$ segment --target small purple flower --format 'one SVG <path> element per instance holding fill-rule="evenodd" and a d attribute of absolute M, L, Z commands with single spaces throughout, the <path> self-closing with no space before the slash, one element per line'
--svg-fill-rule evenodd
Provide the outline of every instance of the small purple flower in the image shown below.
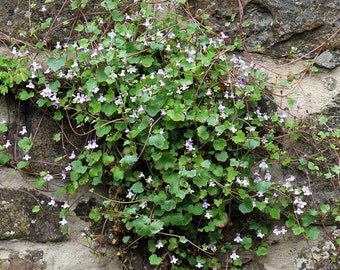
<path fill-rule="evenodd" d="M 26 126 L 22 126 L 22 130 L 20 131 L 19 132 L 20 136 L 21 135 L 27 134 L 27 131 Z"/>
<path fill-rule="evenodd" d="M 193 146 L 193 141 L 190 137 L 188 140 L 186 140 L 185 146 L 188 151 L 194 151 L 195 149 Z"/>
<path fill-rule="evenodd" d="M 128 189 L 128 194 L 125 196 L 129 199 L 131 199 L 134 195 L 134 194 L 131 189 Z"/>
<path fill-rule="evenodd" d="M 216 186 L 215 182 L 211 179 L 209 179 L 209 187 L 213 187 Z"/>
<path fill-rule="evenodd" d="M 259 168 L 262 169 L 263 169 L 263 170 L 268 168 L 268 166 L 265 160 L 264 160 L 259 164 Z"/>
<path fill-rule="evenodd" d="M 257 237 L 261 238 L 261 239 L 266 235 L 263 234 L 261 230 L 258 230 L 257 233 Z"/>
<path fill-rule="evenodd" d="M 163 247 L 164 247 L 164 245 L 160 239 L 156 245 L 156 248 L 159 249 Z"/>
<path fill-rule="evenodd" d="M 31 159 L 31 156 L 26 153 L 24 157 L 23 156 L 23 160 L 26 160 L 27 161 Z"/>
<path fill-rule="evenodd" d="M 208 200 L 204 199 L 202 205 L 203 208 L 208 209 L 210 205 L 207 201 Z"/>
<path fill-rule="evenodd" d="M 67 224 L 68 223 L 65 216 L 64 216 L 60 222 L 59 220 L 60 225 L 63 226 Z"/>
<path fill-rule="evenodd" d="M 88 150 L 92 150 L 98 147 L 98 146 L 95 139 L 93 140 L 88 141 L 88 144 L 84 147 Z"/>
<path fill-rule="evenodd" d="M 173 254 L 171 257 L 170 263 L 172 264 L 176 264 L 178 260 L 178 258 L 176 258 Z"/>
<path fill-rule="evenodd" d="M 51 197 L 50 199 L 51 199 L 49 203 L 47 204 L 51 206 L 56 206 L 55 197 Z"/>
<path fill-rule="evenodd" d="M 72 166 L 69 162 L 68 166 L 65 167 L 65 171 L 71 171 L 72 170 Z"/>
<path fill-rule="evenodd" d="M 305 213 L 304 212 L 302 209 L 299 208 L 293 212 L 296 213 L 298 215 Z"/>
<path fill-rule="evenodd" d="M 61 207 L 65 209 L 69 208 L 70 206 L 66 200 L 63 205 Z"/>
<path fill-rule="evenodd" d="M 6 140 L 6 144 L 3 145 L 3 148 L 4 146 L 7 150 L 11 145 L 11 144 L 10 140 Z"/>
<path fill-rule="evenodd" d="M 287 230 L 285 226 L 282 226 L 281 230 L 281 234 L 284 235 L 286 234 Z"/>
<path fill-rule="evenodd" d="M 236 236 L 237 237 L 233 240 L 238 243 L 242 242 L 243 239 L 240 237 L 240 233 L 237 233 Z"/>
<path fill-rule="evenodd" d="M 272 177 L 272 176 L 269 171 L 267 171 L 264 177 L 264 180 L 269 181 L 271 181 Z"/>
<path fill-rule="evenodd" d="M 236 250 L 233 250 L 231 255 L 230 256 L 231 259 L 235 261 L 236 260 L 240 257 L 240 256 L 236 254 Z"/>
<path fill-rule="evenodd" d="M 277 226 L 275 226 L 273 232 L 275 235 L 279 235 L 281 232 L 282 231 L 278 230 Z"/>
<path fill-rule="evenodd" d="M 204 266 L 201 262 L 197 262 L 197 264 L 195 266 L 198 268 L 202 268 Z"/>
<path fill-rule="evenodd" d="M 45 180 L 49 182 L 50 181 L 54 178 L 53 177 L 51 174 L 50 175 L 48 171 L 47 173 L 44 177 Z"/>
<path fill-rule="evenodd" d="M 71 155 L 70 154 L 69 159 L 75 159 L 76 157 L 75 152 L 76 151 L 72 150 Z"/>
<path fill-rule="evenodd" d="M 210 212 L 211 211 L 207 210 L 205 216 L 207 219 L 212 219 L 210 218 L 214 216 L 213 215 L 212 216 Z"/>
<path fill-rule="evenodd" d="M 303 208 L 308 204 L 300 199 L 301 198 L 296 197 L 295 196 L 294 204 L 297 205 L 298 208 Z"/>
<path fill-rule="evenodd" d="M 303 193 L 305 196 L 309 196 L 313 194 L 312 193 L 309 187 L 307 186 L 303 186 L 302 189 Z"/>

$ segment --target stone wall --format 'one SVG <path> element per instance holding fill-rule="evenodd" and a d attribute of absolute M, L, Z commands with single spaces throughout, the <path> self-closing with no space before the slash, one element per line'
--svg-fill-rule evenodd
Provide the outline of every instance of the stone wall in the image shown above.
<path fill-rule="evenodd" d="M 291 0 L 242 0 L 243 18 L 249 21 L 250 26 L 244 28 L 248 53 L 243 51 L 244 57 L 257 63 L 267 74 L 268 82 L 276 84 L 291 74 L 301 74 L 301 78 L 288 88 L 276 87 L 275 97 L 282 109 L 287 107 L 285 96 L 287 95 L 300 101 L 302 106 L 291 111 L 292 115 L 305 116 L 324 112 L 334 119 L 334 124 L 339 126 L 340 88 L 340 63 L 339 22 L 340 4 L 339 0 L 307 0 L 303 1 Z M 91 252 L 91 248 L 86 241 L 88 223 L 78 217 L 74 211 L 81 201 L 85 202 L 90 200 L 91 194 L 85 189 L 80 189 L 76 195 L 58 198 L 55 208 L 48 204 L 52 195 L 49 190 L 33 191 L 35 178 L 6 167 L 0 167 L 0 259 L 5 259 L 0 269 L 46 269 L 50 270 L 105 269 L 121 269 L 115 251 L 105 246 L 107 256 L 99 256 L 99 260 Z M 317 241 L 308 243 L 303 239 L 296 239 L 289 241 L 273 236 L 270 240 L 269 255 L 254 262 L 248 269 L 267 270 L 310 270 L 314 269 L 313 258 L 323 262 L 318 269 L 340 269 L 340 264 L 328 268 L 330 256 L 337 253 L 327 237 L 340 231 L 336 224 L 329 224 L 325 234 Z M 0 37 L 12 37 L 21 26 L 31 23 L 35 25 L 54 12 L 59 12 L 61 0 L 52 10 L 33 15 L 26 1 L 10 1 L 0 0 Z M 199 9 L 207 9 L 210 13 L 209 24 L 214 26 L 216 31 L 223 31 L 231 37 L 239 34 L 239 28 L 235 22 L 230 31 L 224 26 L 233 14 L 237 14 L 235 21 L 239 19 L 240 4 L 235 0 L 216 0 L 214 5 L 209 1 L 202 1 L 189 0 L 192 12 L 199 17 Z M 19 111 L 14 101 L 0 97 L 0 120 L 8 122 L 14 129 L 25 124 L 31 131 L 35 130 L 41 114 L 24 107 L 24 111 Z M 34 152 L 38 159 L 45 159 L 49 156 L 51 160 L 62 150 L 58 144 L 48 145 L 44 140 L 45 134 L 54 132 L 55 123 L 45 118 L 41 127 L 42 133 L 38 140 L 37 147 Z M 64 201 L 69 201 L 71 216 L 69 220 L 69 234 L 66 238 L 59 233 L 59 218 L 56 214 Z M 312 59 L 319 67 L 319 73 L 303 73 Z M 36 203 L 46 207 L 47 212 L 32 213 L 31 209 Z M 71 11 L 64 11 L 63 16 L 75 16 Z M 44 1 L 36 1 L 41 10 Z M 308 58 L 294 60 L 304 54 Z M 18 122 L 18 114 L 25 117 Z M 58 33 L 63 36 L 67 28 Z"/>

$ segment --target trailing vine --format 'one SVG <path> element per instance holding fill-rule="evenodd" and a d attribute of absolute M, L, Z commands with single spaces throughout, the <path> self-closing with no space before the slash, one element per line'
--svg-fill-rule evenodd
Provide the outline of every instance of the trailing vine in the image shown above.
<path fill-rule="evenodd" d="M 66 123 L 72 128 L 73 134 L 86 142 L 83 148 L 72 149 L 63 131 L 50 138 L 67 145 L 64 155 L 54 160 L 63 169 L 55 172 L 45 170 L 38 172 L 35 188 L 40 189 L 52 184 L 58 177 L 66 183 L 56 189 L 56 195 L 63 193 L 75 194 L 80 186 L 105 186 L 109 192 L 102 205 L 92 208 L 89 217 L 95 223 L 103 224 L 115 233 L 113 244 L 117 245 L 122 253 L 138 244 L 147 246 L 147 264 L 157 269 L 220 269 L 227 267 L 238 270 L 247 262 L 241 255 L 243 250 L 253 250 L 259 257 L 268 253 L 267 236 L 271 234 L 284 235 L 289 229 L 296 235 L 302 234 L 309 239 L 317 239 L 320 231 L 316 225 L 327 217 L 339 223 L 339 197 L 333 203 L 318 203 L 313 200 L 314 177 L 326 179 L 337 189 L 339 185 L 339 128 L 327 128 L 327 118 L 321 116 L 318 121 L 292 118 L 286 110 L 265 111 L 265 96 L 270 95 L 264 74 L 257 65 L 241 57 L 237 52 L 243 47 L 242 39 L 236 37 L 231 44 L 224 33 L 215 33 L 192 16 L 182 16 L 176 11 L 185 1 L 165 1 L 157 4 L 135 1 L 131 4 L 115 0 L 104 0 L 96 5 L 97 11 L 91 16 L 86 16 L 88 1 L 64 1 L 62 8 L 76 11 L 84 18 L 73 25 L 68 39 L 49 42 L 48 35 L 55 29 L 57 20 L 48 18 L 40 27 L 42 31 L 48 29 L 44 38 L 36 43 L 37 58 L 33 60 L 28 42 L 20 46 L 11 43 L 11 57 L 0 57 L 0 90 L 3 95 L 13 94 L 22 102 L 29 102 L 47 111 L 61 127 Z M 30 152 L 34 143 L 27 133 L 26 127 L 21 128 L 17 145 L 23 155 L 13 160 L 12 142 L 6 137 L 0 147 L 0 164 L 10 164 L 21 170 L 27 169 L 32 162 Z M 66 202 L 60 213 L 61 231 L 67 235 L 69 208 Z M 271 167 L 277 164 L 293 174 L 283 179 L 274 179 Z M 49 0 L 41 7 L 31 1 L 32 12 L 46 12 L 54 2 Z M 312 147 L 311 154 L 306 150 L 286 147 L 302 141 Z M 223 253 L 228 260 L 226 265 L 217 258 L 216 253 Z M 4 134 L 8 131 L 7 123 L 0 123 L 0 132 Z M 331 238 L 338 253 L 340 238 Z M 283 226 L 274 227 L 275 221 L 285 219 Z M 32 211 L 41 211 L 41 206 L 37 205 Z M 290 106 L 297 106 L 292 100 Z"/>

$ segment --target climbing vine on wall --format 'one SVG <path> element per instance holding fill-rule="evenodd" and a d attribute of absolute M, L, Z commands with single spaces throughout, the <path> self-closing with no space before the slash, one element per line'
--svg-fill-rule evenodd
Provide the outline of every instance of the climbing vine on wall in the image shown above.
<path fill-rule="evenodd" d="M 304 234 L 308 239 L 318 239 L 319 231 L 315 224 L 327 216 L 339 221 L 339 201 L 333 205 L 313 203 L 312 175 L 324 178 L 335 185 L 339 185 L 339 129 L 325 129 L 328 120 L 324 117 L 315 122 L 303 119 L 293 119 L 287 110 L 266 111 L 265 101 L 269 95 L 264 74 L 255 63 L 249 62 L 237 53 L 242 46 L 242 39 L 236 38 L 231 42 L 226 33 L 216 33 L 192 16 L 182 16 L 178 9 L 186 10 L 185 1 L 164 1 L 160 4 L 150 4 L 140 1 L 128 4 L 123 1 L 105 0 L 98 3 L 98 11 L 86 14 L 88 1 L 73 1 L 63 7 L 83 14 L 83 18 L 75 23 L 67 40 L 40 40 L 28 51 L 28 42 L 21 46 L 11 43 L 11 57 L 0 57 L 1 94 L 13 93 L 19 101 L 35 103 L 38 108 L 47 108 L 56 122 L 67 120 L 76 136 L 89 138 L 83 148 L 73 149 L 56 159 L 56 163 L 64 165 L 59 172 L 42 171 L 38 173 L 35 189 L 43 188 L 59 178 L 65 181 L 64 185 L 56 190 L 56 195 L 66 192 L 73 195 L 81 185 L 104 186 L 110 191 L 101 206 L 93 208 L 89 215 L 93 222 L 116 228 L 115 243 L 124 251 L 139 243 L 146 246 L 147 263 L 158 269 L 223 269 L 225 262 L 233 269 L 239 269 L 245 262 L 241 255 L 244 250 L 254 250 L 258 256 L 266 255 L 268 244 L 266 237 L 272 233 L 284 236 L 289 229 L 296 235 Z M 12 162 L 12 141 L 5 138 L 0 149 L 0 163 L 12 165 L 23 171 L 32 163 L 30 153 L 33 143 L 22 127 L 18 147 L 24 153 L 22 159 Z M 302 152 L 289 151 L 285 147 L 288 141 L 307 141 L 308 137 L 321 142 L 335 162 L 328 162 L 322 152 L 309 157 Z M 289 169 L 293 174 L 283 179 L 273 179 L 272 164 Z M 64 204 L 60 217 L 61 230 L 67 235 L 68 204 Z M 36 31 L 57 28 L 57 20 L 47 19 Z M 33 12 L 45 12 L 54 1 L 45 1 L 44 7 L 32 6 Z M 283 218 L 286 222 L 281 227 L 273 227 L 274 221 Z M 5 134 L 8 130 L 6 123 L 0 123 L 0 132 Z M 302 172 L 309 171 L 308 178 L 294 172 L 293 168 Z M 62 132 L 51 138 L 58 142 L 64 134 Z M 228 259 L 221 262 L 216 255 L 221 253 Z M 335 246 L 339 247 L 339 239 L 332 239 Z M 32 211 L 41 211 L 38 205 Z M 36 52 L 36 59 L 30 56 Z"/>

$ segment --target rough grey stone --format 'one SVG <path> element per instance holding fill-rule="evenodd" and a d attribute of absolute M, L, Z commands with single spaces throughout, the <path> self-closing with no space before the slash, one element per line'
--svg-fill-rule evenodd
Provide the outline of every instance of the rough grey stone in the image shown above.
<path fill-rule="evenodd" d="M 28 250 L 21 252 L 11 250 L 7 261 L 6 259 L 0 267 L 1 270 L 13 270 L 11 269 L 20 270 L 28 270 L 26 269 L 35 270 L 43 270 L 47 269 L 46 267 L 46 263 L 43 259 L 44 251 L 42 250 Z"/>
<path fill-rule="evenodd" d="M 36 192 L 30 192 L 23 189 L 15 190 L 2 188 L 0 191 L 0 240 L 17 239 L 23 239 L 40 242 L 55 241 L 59 241 L 66 240 L 60 231 L 59 220 L 59 214 L 61 207 L 59 202 L 56 206 L 47 205 L 51 198 Z M 32 212 L 33 207 L 39 203 L 41 206 L 41 210 L 37 213 Z"/>
<path fill-rule="evenodd" d="M 327 50 L 322 53 L 316 58 L 315 62 L 318 66 L 323 67 L 329 69 L 333 69 L 339 66 L 340 66 L 340 52 Z"/>
<path fill-rule="evenodd" d="M 2 119 L 8 123 L 8 131 L 5 139 L 9 139 L 13 145 L 25 136 L 29 137 L 32 144 L 33 145 L 29 153 L 32 158 L 31 163 L 26 169 L 31 172 L 49 171 L 50 173 L 59 174 L 59 179 L 62 171 L 69 161 L 65 158 L 65 163 L 61 165 L 56 163 L 55 159 L 62 156 L 69 156 L 74 150 L 77 155 L 85 145 L 87 136 L 74 136 L 75 125 L 73 120 L 62 119 L 59 123 L 53 119 L 53 111 L 42 110 L 32 103 L 26 102 L 21 102 L 19 107 L 19 102 L 12 97 L 8 97 L 5 99 L 0 99 L 0 106 L 3 105 L 0 109 L 0 122 Z M 13 160 L 20 161 L 25 154 L 19 147 L 12 147 L 8 149 Z M 25 125 L 28 133 L 22 136 L 17 132 L 21 130 Z M 53 140 L 54 134 L 60 134 L 62 140 L 58 141 Z M 76 132 L 83 133 L 85 129 L 80 129 Z M 57 176 L 54 180 L 58 180 Z"/>
<path fill-rule="evenodd" d="M 335 78 L 331 77 L 326 77 L 322 79 L 322 81 L 324 84 L 326 89 L 330 91 L 332 91 L 336 89 L 337 84 L 337 80 Z"/>
<path fill-rule="evenodd" d="M 49 4 L 44 0 L 29 1 L 25 0 L 18 0 L 14 1 L 10 0 L 0 0 L 0 37 L 4 40 L 11 41 L 12 36 L 18 39 L 24 39 L 24 35 L 18 33 L 24 31 L 27 33 L 34 32 L 33 39 L 37 37 L 41 38 L 48 43 L 53 44 L 57 41 L 65 42 L 68 41 L 71 28 L 79 22 L 87 22 L 90 18 L 88 15 L 95 9 L 99 13 L 104 9 L 98 4 L 100 0 L 88 0 L 88 7 L 80 12 L 78 9 L 73 10 L 69 8 L 69 5 L 64 5 L 64 1 L 53 1 Z M 50 26 L 45 29 L 41 29 L 41 24 L 45 22 L 47 18 L 52 18 Z M 30 41 L 32 41 L 32 37 L 27 36 Z M 68 21 L 68 24 L 63 24 L 64 21 Z M 45 9 L 41 8 L 45 5 Z M 87 14 L 85 19 L 84 14 Z"/>
<path fill-rule="evenodd" d="M 261 52 L 279 57 L 306 53 L 318 46 L 340 28 L 340 22 L 338 14 L 340 13 L 340 0 L 334 0 L 327 1 L 321 0 L 306 0 L 302 1 L 292 0 L 246 0 L 242 2 L 243 8 L 243 19 L 248 21 L 250 25 L 242 29 L 245 34 L 246 43 L 250 51 L 256 51 L 258 46 L 262 47 Z M 210 17 L 210 25 L 213 25 L 217 32 L 222 31 L 231 36 L 231 43 L 233 37 L 239 36 L 239 17 L 237 16 L 234 24 L 230 27 L 224 27 L 225 23 L 230 20 L 232 14 L 239 14 L 239 10 L 238 1 L 228 0 L 214 0 L 215 5 L 211 6 L 212 1 L 202 0 L 188 0 L 192 8 L 193 14 L 197 14 L 197 10 L 208 10 Z M 335 35 L 329 42 L 328 46 L 334 48 L 339 48 L 339 36 Z M 295 52 L 291 51 L 292 47 L 298 48 Z"/>

